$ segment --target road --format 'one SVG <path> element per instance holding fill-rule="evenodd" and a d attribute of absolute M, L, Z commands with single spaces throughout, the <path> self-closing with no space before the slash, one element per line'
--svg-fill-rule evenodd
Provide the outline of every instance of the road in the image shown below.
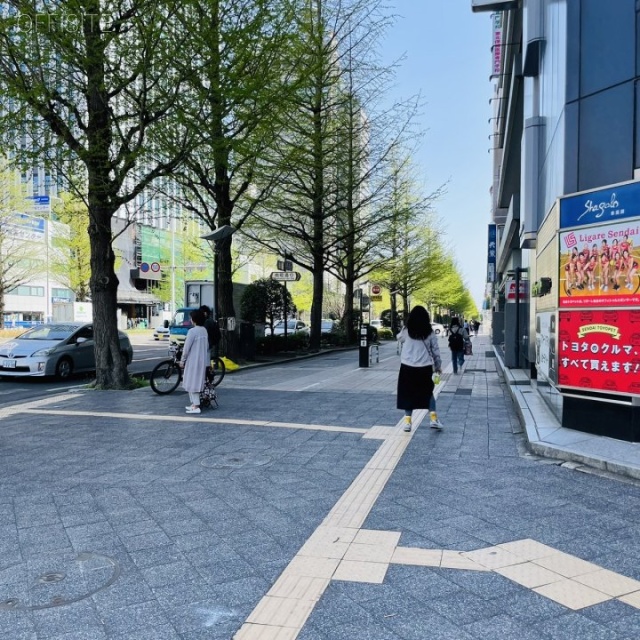
<path fill-rule="evenodd" d="M 95 377 L 91 374 L 74 374 L 70 380 L 60 381 L 48 378 L 28 377 L 16 378 L 0 377 L 0 407 L 7 405 L 40 398 L 60 392 L 77 389 L 84 386 Z M 134 352 L 133 361 L 129 367 L 129 372 L 134 375 L 149 371 L 159 362 L 167 357 L 169 342 L 156 342 L 148 335 L 138 335 L 134 334 L 130 336 Z"/>

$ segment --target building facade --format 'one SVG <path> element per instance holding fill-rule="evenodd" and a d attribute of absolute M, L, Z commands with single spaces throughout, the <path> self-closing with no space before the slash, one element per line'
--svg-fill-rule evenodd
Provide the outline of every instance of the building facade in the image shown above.
<path fill-rule="evenodd" d="M 490 14 L 493 34 L 492 77 L 494 83 L 492 221 L 495 237 L 493 264 L 489 270 L 494 343 L 502 349 L 506 366 L 524 371 L 566 427 L 640 442 L 640 182 L 640 41 L 640 15 L 636 0 L 523 0 L 515 2 L 472 0 L 472 9 Z"/>

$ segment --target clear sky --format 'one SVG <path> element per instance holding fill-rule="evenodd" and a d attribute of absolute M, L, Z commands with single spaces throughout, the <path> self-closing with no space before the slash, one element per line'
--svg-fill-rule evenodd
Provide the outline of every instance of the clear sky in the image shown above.
<path fill-rule="evenodd" d="M 382 55 L 387 62 L 404 55 L 405 59 L 398 70 L 394 94 L 402 98 L 421 92 L 425 105 L 419 122 L 426 132 L 418 153 L 413 158 L 422 172 L 428 193 L 447 182 L 447 193 L 434 205 L 447 230 L 447 239 L 463 277 L 480 310 L 485 288 L 487 251 L 487 225 L 490 221 L 492 157 L 488 150 L 492 145 L 490 124 L 492 87 L 489 77 L 491 72 L 491 22 L 488 13 L 472 13 L 470 0 L 389 0 L 398 18 L 383 42 Z"/>

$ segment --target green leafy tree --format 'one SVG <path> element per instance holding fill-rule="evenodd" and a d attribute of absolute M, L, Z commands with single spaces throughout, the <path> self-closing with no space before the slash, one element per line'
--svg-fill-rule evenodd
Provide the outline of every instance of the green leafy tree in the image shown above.
<path fill-rule="evenodd" d="M 312 273 L 313 285 L 310 324 L 310 347 L 319 349 L 324 301 L 325 274 L 329 267 L 333 250 L 340 245 L 345 255 L 350 253 L 355 232 L 348 224 L 338 225 L 338 214 L 350 192 L 355 207 L 354 192 L 364 194 L 372 185 L 372 181 L 367 185 L 365 164 L 371 161 L 366 152 L 367 138 L 366 115 L 353 86 L 349 89 L 344 71 L 358 63 L 364 66 L 363 52 L 386 21 L 381 3 L 369 0 L 296 0 L 293 53 L 298 61 L 297 72 L 285 111 L 279 114 L 281 131 L 274 152 L 274 163 L 278 168 L 278 182 L 270 197 L 260 209 L 246 233 L 279 254 L 291 253 L 294 263 Z M 352 285 L 354 278 L 353 269 L 345 275 L 336 267 L 334 273 Z M 349 167 L 345 165 L 345 148 L 350 144 L 354 145 Z M 363 208 L 358 215 L 353 207 L 353 222 L 364 219 Z M 351 181 L 345 174 L 351 170 Z M 350 130 L 347 124 L 352 115 Z"/>
<path fill-rule="evenodd" d="M 114 268 L 111 222 L 115 213 L 162 176 L 172 174 L 188 152 L 191 130 L 175 119 L 181 101 L 193 105 L 200 97 L 186 92 L 186 74 L 193 75 L 193 69 L 181 69 L 174 62 L 183 55 L 183 43 L 190 31 L 175 28 L 179 16 L 186 11 L 183 2 L 146 0 L 70 0 L 40 4 L 29 0 L 10 0 L 2 4 L 5 10 L 0 26 L 0 85 L 5 107 L 0 113 L 0 130 L 9 155 L 24 163 L 45 163 L 68 182 L 67 190 L 86 195 L 89 217 L 88 233 L 91 246 L 91 294 L 94 314 L 97 387 L 102 388 L 127 388 L 131 383 L 120 348 L 117 327 L 117 279 Z M 67 169 L 80 166 L 82 170 L 73 174 Z"/>
<path fill-rule="evenodd" d="M 69 193 L 61 193 L 54 209 L 58 222 L 66 226 L 66 233 L 56 234 L 53 239 L 54 252 L 52 252 L 51 269 L 56 280 L 74 292 L 75 299 L 80 302 L 88 301 L 90 297 L 91 250 L 89 237 L 87 231 L 89 224 L 89 214 L 85 201 Z"/>
<path fill-rule="evenodd" d="M 440 315 L 464 315 L 467 306 L 471 299 L 458 267 L 452 256 L 447 255 L 437 277 L 426 280 L 418 291 L 416 295 L 426 302 L 432 312 L 436 309 L 440 310 Z"/>
<path fill-rule="evenodd" d="M 379 249 L 384 243 L 384 232 L 394 211 L 386 206 L 385 199 L 393 177 L 393 161 L 412 135 L 413 145 L 419 136 L 412 126 L 418 103 L 416 98 L 389 104 L 388 90 L 394 78 L 395 65 L 382 65 L 379 60 L 379 44 L 393 18 L 384 11 L 383 3 L 375 1 L 368 2 L 369 17 L 361 20 L 345 37 L 345 51 L 340 82 L 340 90 L 343 100 L 337 112 L 336 138 L 340 141 L 335 176 L 336 195 L 335 216 L 328 228 L 328 235 L 333 241 L 328 247 L 327 270 L 344 285 L 343 322 L 349 342 L 355 340 L 354 296 L 355 284 L 379 266 L 383 254 Z"/>
<path fill-rule="evenodd" d="M 441 239 L 442 235 L 432 208 L 433 202 L 441 194 L 441 189 L 428 196 L 423 196 L 413 175 L 413 171 L 410 161 L 406 158 L 396 166 L 389 191 L 387 205 L 391 213 L 380 244 L 384 258 L 382 268 L 374 272 L 373 277 L 390 291 L 391 299 L 391 316 L 396 320 L 398 316 L 397 297 L 401 298 L 403 309 L 402 315 L 405 320 L 410 308 L 410 300 L 428 281 L 438 279 L 446 263 L 446 256 Z"/>
<path fill-rule="evenodd" d="M 182 117 L 187 126 L 197 134 L 196 145 L 175 177 L 183 187 L 182 208 L 200 218 L 209 230 L 228 225 L 240 230 L 271 190 L 277 172 L 265 170 L 270 163 L 277 120 L 276 114 L 287 92 L 294 62 L 290 49 L 292 10 L 289 0 L 186 0 L 183 29 L 189 33 L 189 39 L 180 55 L 189 74 L 189 92 L 200 97 L 191 108 L 185 108 Z M 221 317 L 235 317 L 232 280 L 234 269 L 232 247 L 232 237 L 219 242 L 218 260 L 218 310 Z M 229 334 L 227 348 L 231 357 L 238 352 L 239 344 L 237 334 Z"/>
<path fill-rule="evenodd" d="M 286 314 L 296 311 L 291 294 L 285 286 L 276 281 L 269 278 L 264 278 L 251 283 L 244 292 L 241 301 L 241 313 L 243 318 L 251 322 L 264 323 L 268 324 L 272 332 L 276 322 L 285 316 L 285 300 L 286 302 Z"/>

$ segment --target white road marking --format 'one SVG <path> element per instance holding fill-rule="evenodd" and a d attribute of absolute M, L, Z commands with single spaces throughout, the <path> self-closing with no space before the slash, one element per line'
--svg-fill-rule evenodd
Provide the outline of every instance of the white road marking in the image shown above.
<path fill-rule="evenodd" d="M 298 390 L 302 391 L 317 386 L 321 384 L 320 382 L 316 382 L 316 383 L 311 384 L 303 387 Z"/>

